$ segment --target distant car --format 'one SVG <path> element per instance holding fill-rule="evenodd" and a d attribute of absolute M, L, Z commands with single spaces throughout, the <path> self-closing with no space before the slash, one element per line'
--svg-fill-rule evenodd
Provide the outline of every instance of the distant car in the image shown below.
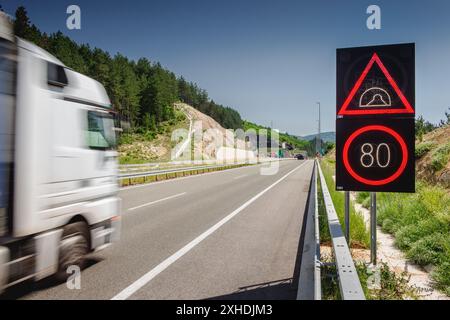
<path fill-rule="evenodd" d="M 295 158 L 298 160 L 304 160 L 305 158 L 306 157 L 302 154 L 299 154 L 295 155 Z"/>

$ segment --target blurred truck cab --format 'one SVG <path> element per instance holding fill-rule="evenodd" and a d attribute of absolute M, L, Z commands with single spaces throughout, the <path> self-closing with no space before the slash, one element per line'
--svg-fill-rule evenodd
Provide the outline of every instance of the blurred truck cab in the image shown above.
<path fill-rule="evenodd" d="M 68 276 L 67 269 L 71 266 L 82 266 L 88 253 L 104 248 L 119 237 L 121 202 L 118 196 L 119 187 L 117 177 L 118 170 L 114 113 L 106 91 L 100 83 L 67 67 L 60 61 L 46 51 L 31 43 L 14 36 L 9 18 L 0 12 L 0 292 L 9 286 L 30 279 L 38 280 L 53 275 L 63 279 Z"/>

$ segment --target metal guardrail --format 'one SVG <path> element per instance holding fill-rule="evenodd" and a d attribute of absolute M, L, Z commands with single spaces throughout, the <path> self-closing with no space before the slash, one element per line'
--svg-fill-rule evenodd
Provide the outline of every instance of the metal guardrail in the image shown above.
<path fill-rule="evenodd" d="M 314 300 L 322 300 L 321 279 L 321 265 L 320 240 L 319 216 L 318 205 L 318 196 L 317 187 L 318 165 L 315 160 L 314 171 L 314 187 L 315 185 L 314 192 L 315 192 L 314 199 L 315 202 L 314 207 L 315 207 L 314 214 L 314 227 L 315 243 L 314 266 Z"/>
<path fill-rule="evenodd" d="M 327 213 L 330 234 L 332 242 L 335 260 L 335 264 L 338 272 L 338 279 L 342 300 L 365 300 L 365 296 L 346 240 L 340 223 L 329 191 L 319 163 L 316 160 L 316 164 L 319 173 L 323 196 Z M 318 221 L 316 221 L 316 229 L 318 229 Z"/>
<path fill-rule="evenodd" d="M 227 167 L 241 166 L 247 163 L 236 163 L 234 164 L 211 165 L 207 166 L 197 166 L 178 168 L 166 169 L 158 170 L 154 170 L 142 172 L 130 173 L 125 173 L 119 174 L 119 179 L 127 179 L 145 177 L 151 176 L 168 174 L 175 173 L 191 171 L 201 171 L 211 169 L 216 169 L 220 168 Z"/>
<path fill-rule="evenodd" d="M 178 160 L 167 162 L 154 162 L 134 164 L 119 164 L 119 171 L 124 172 L 132 171 L 137 170 L 141 170 L 147 168 L 162 168 L 167 167 L 167 169 L 172 168 L 189 168 L 189 166 L 212 165 L 217 165 L 218 161 L 214 159 L 209 160 Z M 293 160 L 296 158 L 275 158 L 255 157 L 253 160 L 247 161 L 249 164 L 253 164 L 274 161 Z"/>
<path fill-rule="evenodd" d="M 240 167 L 246 165 L 250 165 L 261 164 L 267 162 L 286 160 L 292 160 L 295 158 L 263 158 L 259 161 L 254 163 L 250 162 L 226 163 L 217 164 L 205 165 L 185 166 L 183 167 L 177 166 L 170 168 L 161 169 L 144 171 L 139 171 L 148 168 L 157 168 L 161 165 L 168 165 L 175 164 L 175 162 L 171 163 L 154 163 L 140 164 L 122 165 L 118 167 L 120 172 L 118 176 L 119 181 L 122 180 L 129 179 L 129 184 L 131 184 L 131 179 L 138 178 L 143 178 L 153 176 L 165 175 L 174 174 L 187 172 L 194 171 L 203 171 L 200 173 L 209 172 L 210 170 L 214 170 L 224 168 L 229 168 Z M 182 163 L 176 163 L 179 165 L 187 162 L 180 162 Z M 126 170 L 129 172 L 122 172 Z"/>

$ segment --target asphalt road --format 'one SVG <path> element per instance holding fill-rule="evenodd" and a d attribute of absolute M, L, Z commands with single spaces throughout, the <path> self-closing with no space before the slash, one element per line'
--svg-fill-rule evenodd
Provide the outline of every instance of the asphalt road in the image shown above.
<path fill-rule="evenodd" d="M 121 241 L 101 252 L 94 254 L 88 266 L 81 274 L 81 289 L 69 290 L 65 283 L 57 285 L 49 281 L 43 281 L 32 286 L 28 285 L 14 289 L 8 294 L 23 299 L 238 299 L 295 299 L 299 265 L 300 237 L 313 165 L 312 161 L 292 161 L 281 161 L 278 172 L 274 175 L 260 175 L 261 165 L 245 167 L 123 189 L 120 194 L 123 200 L 123 212 Z"/>

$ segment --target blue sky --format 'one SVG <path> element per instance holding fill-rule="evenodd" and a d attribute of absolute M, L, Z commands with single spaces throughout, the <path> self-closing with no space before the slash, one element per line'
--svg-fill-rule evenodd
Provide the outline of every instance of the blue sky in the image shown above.
<path fill-rule="evenodd" d="M 145 57 L 162 63 L 167 68 L 206 89 L 215 101 L 237 109 L 245 119 L 268 126 L 273 120 L 274 127 L 295 134 L 309 134 L 317 131 L 317 100 L 322 104 L 322 131 L 335 130 L 335 50 L 342 47 L 411 42 L 416 42 L 416 111 L 430 121 L 438 123 L 450 105 L 450 0 L 411 1 L 399 0 L 392 1 L 360 0 L 269 1 L 169 0 L 126 1 L 44 0 L 0 0 L 5 11 L 12 15 L 19 4 L 27 8 L 31 20 L 43 31 L 52 32 L 60 30 L 78 42 L 97 46 L 113 54 L 120 52 L 134 59 Z M 66 29 L 66 7 L 71 4 L 79 4 L 82 14 L 82 30 Z M 379 4 L 382 14 L 382 29 L 373 31 L 366 28 L 366 8 L 372 4 Z"/>

